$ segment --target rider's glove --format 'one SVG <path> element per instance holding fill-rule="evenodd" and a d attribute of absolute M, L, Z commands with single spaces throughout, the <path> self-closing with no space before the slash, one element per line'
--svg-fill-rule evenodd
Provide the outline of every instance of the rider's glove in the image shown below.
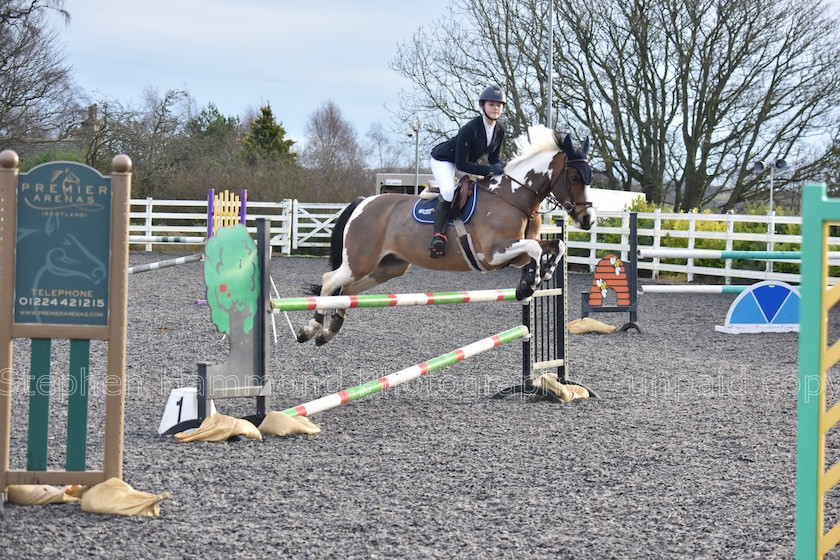
<path fill-rule="evenodd" d="M 503 175 L 504 173 L 504 166 L 499 162 L 500 163 L 495 163 L 490 165 L 491 170 L 490 173 L 491 176 L 496 176 Z"/>

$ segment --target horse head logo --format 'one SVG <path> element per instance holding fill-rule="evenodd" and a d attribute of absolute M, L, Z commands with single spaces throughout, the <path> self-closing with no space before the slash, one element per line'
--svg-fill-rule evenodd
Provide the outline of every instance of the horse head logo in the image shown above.
<path fill-rule="evenodd" d="M 72 233 L 62 231 L 60 217 L 51 214 L 46 221 L 44 227 L 35 229 L 18 228 L 18 250 L 40 252 L 46 247 L 50 247 L 43 253 L 44 257 L 34 276 L 32 286 L 35 290 L 53 284 L 49 279 L 57 277 L 62 278 L 76 277 L 98 286 L 107 276 L 107 266 L 95 255 Z"/>

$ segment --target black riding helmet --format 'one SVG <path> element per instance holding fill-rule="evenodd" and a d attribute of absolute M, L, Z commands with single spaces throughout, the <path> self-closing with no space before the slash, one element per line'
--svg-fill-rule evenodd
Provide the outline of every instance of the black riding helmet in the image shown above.
<path fill-rule="evenodd" d="M 495 101 L 506 105 L 506 95 L 503 89 L 496 85 L 485 88 L 481 93 L 479 99 L 479 103 L 483 108 L 483 103 L 487 101 Z"/>

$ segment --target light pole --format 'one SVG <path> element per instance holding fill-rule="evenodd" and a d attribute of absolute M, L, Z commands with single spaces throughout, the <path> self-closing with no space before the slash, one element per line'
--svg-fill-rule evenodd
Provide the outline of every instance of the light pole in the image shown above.
<path fill-rule="evenodd" d="M 787 168 L 787 164 L 785 160 L 781 158 L 767 162 L 760 160 L 753 163 L 753 169 L 755 173 L 759 174 L 769 168 L 770 172 L 769 187 L 770 185 L 769 211 L 774 213 L 774 175 L 775 171 L 782 171 Z"/>
<path fill-rule="evenodd" d="M 419 194 L 419 132 L 423 124 L 417 119 L 411 124 L 411 130 L 415 138 L 415 166 L 414 189 L 414 193 L 415 195 Z"/>
<path fill-rule="evenodd" d="M 774 243 L 773 236 L 775 232 L 775 225 L 773 221 L 773 216 L 775 215 L 774 202 L 774 174 L 776 170 L 781 171 L 787 168 L 787 164 L 784 159 L 779 158 L 774 161 L 766 161 L 760 160 L 753 163 L 753 171 L 758 174 L 762 173 L 765 169 L 769 168 L 770 172 L 769 184 L 770 188 L 769 206 L 768 241 L 768 251 L 774 250 Z M 768 274 L 773 272 L 774 261 L 767 261 L 766 266 L 766 271 Z"/>
<path fill-rule="evenodd" d="M 546 128 L 552 128 L 552 124 L 553 70 L 553 37 L 554 33 L 553 28 L 553 0 L 548 0 L 549 7 L 548 16 L 549 21 L 548 40 L 548 58 L 547 87 L 546 120 Z"/>

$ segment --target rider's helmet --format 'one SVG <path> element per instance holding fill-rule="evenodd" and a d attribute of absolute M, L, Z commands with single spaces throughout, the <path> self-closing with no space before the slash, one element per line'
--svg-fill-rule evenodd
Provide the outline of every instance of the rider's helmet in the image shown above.
<path fill-rule="evenodd" d="M 496 101 L 506 105 L 506 96 L 504 90 L 495 84 L 484 89 L 479 96 L 479 105 L 483 107 L 484 102 L 489 101 Z"/>

